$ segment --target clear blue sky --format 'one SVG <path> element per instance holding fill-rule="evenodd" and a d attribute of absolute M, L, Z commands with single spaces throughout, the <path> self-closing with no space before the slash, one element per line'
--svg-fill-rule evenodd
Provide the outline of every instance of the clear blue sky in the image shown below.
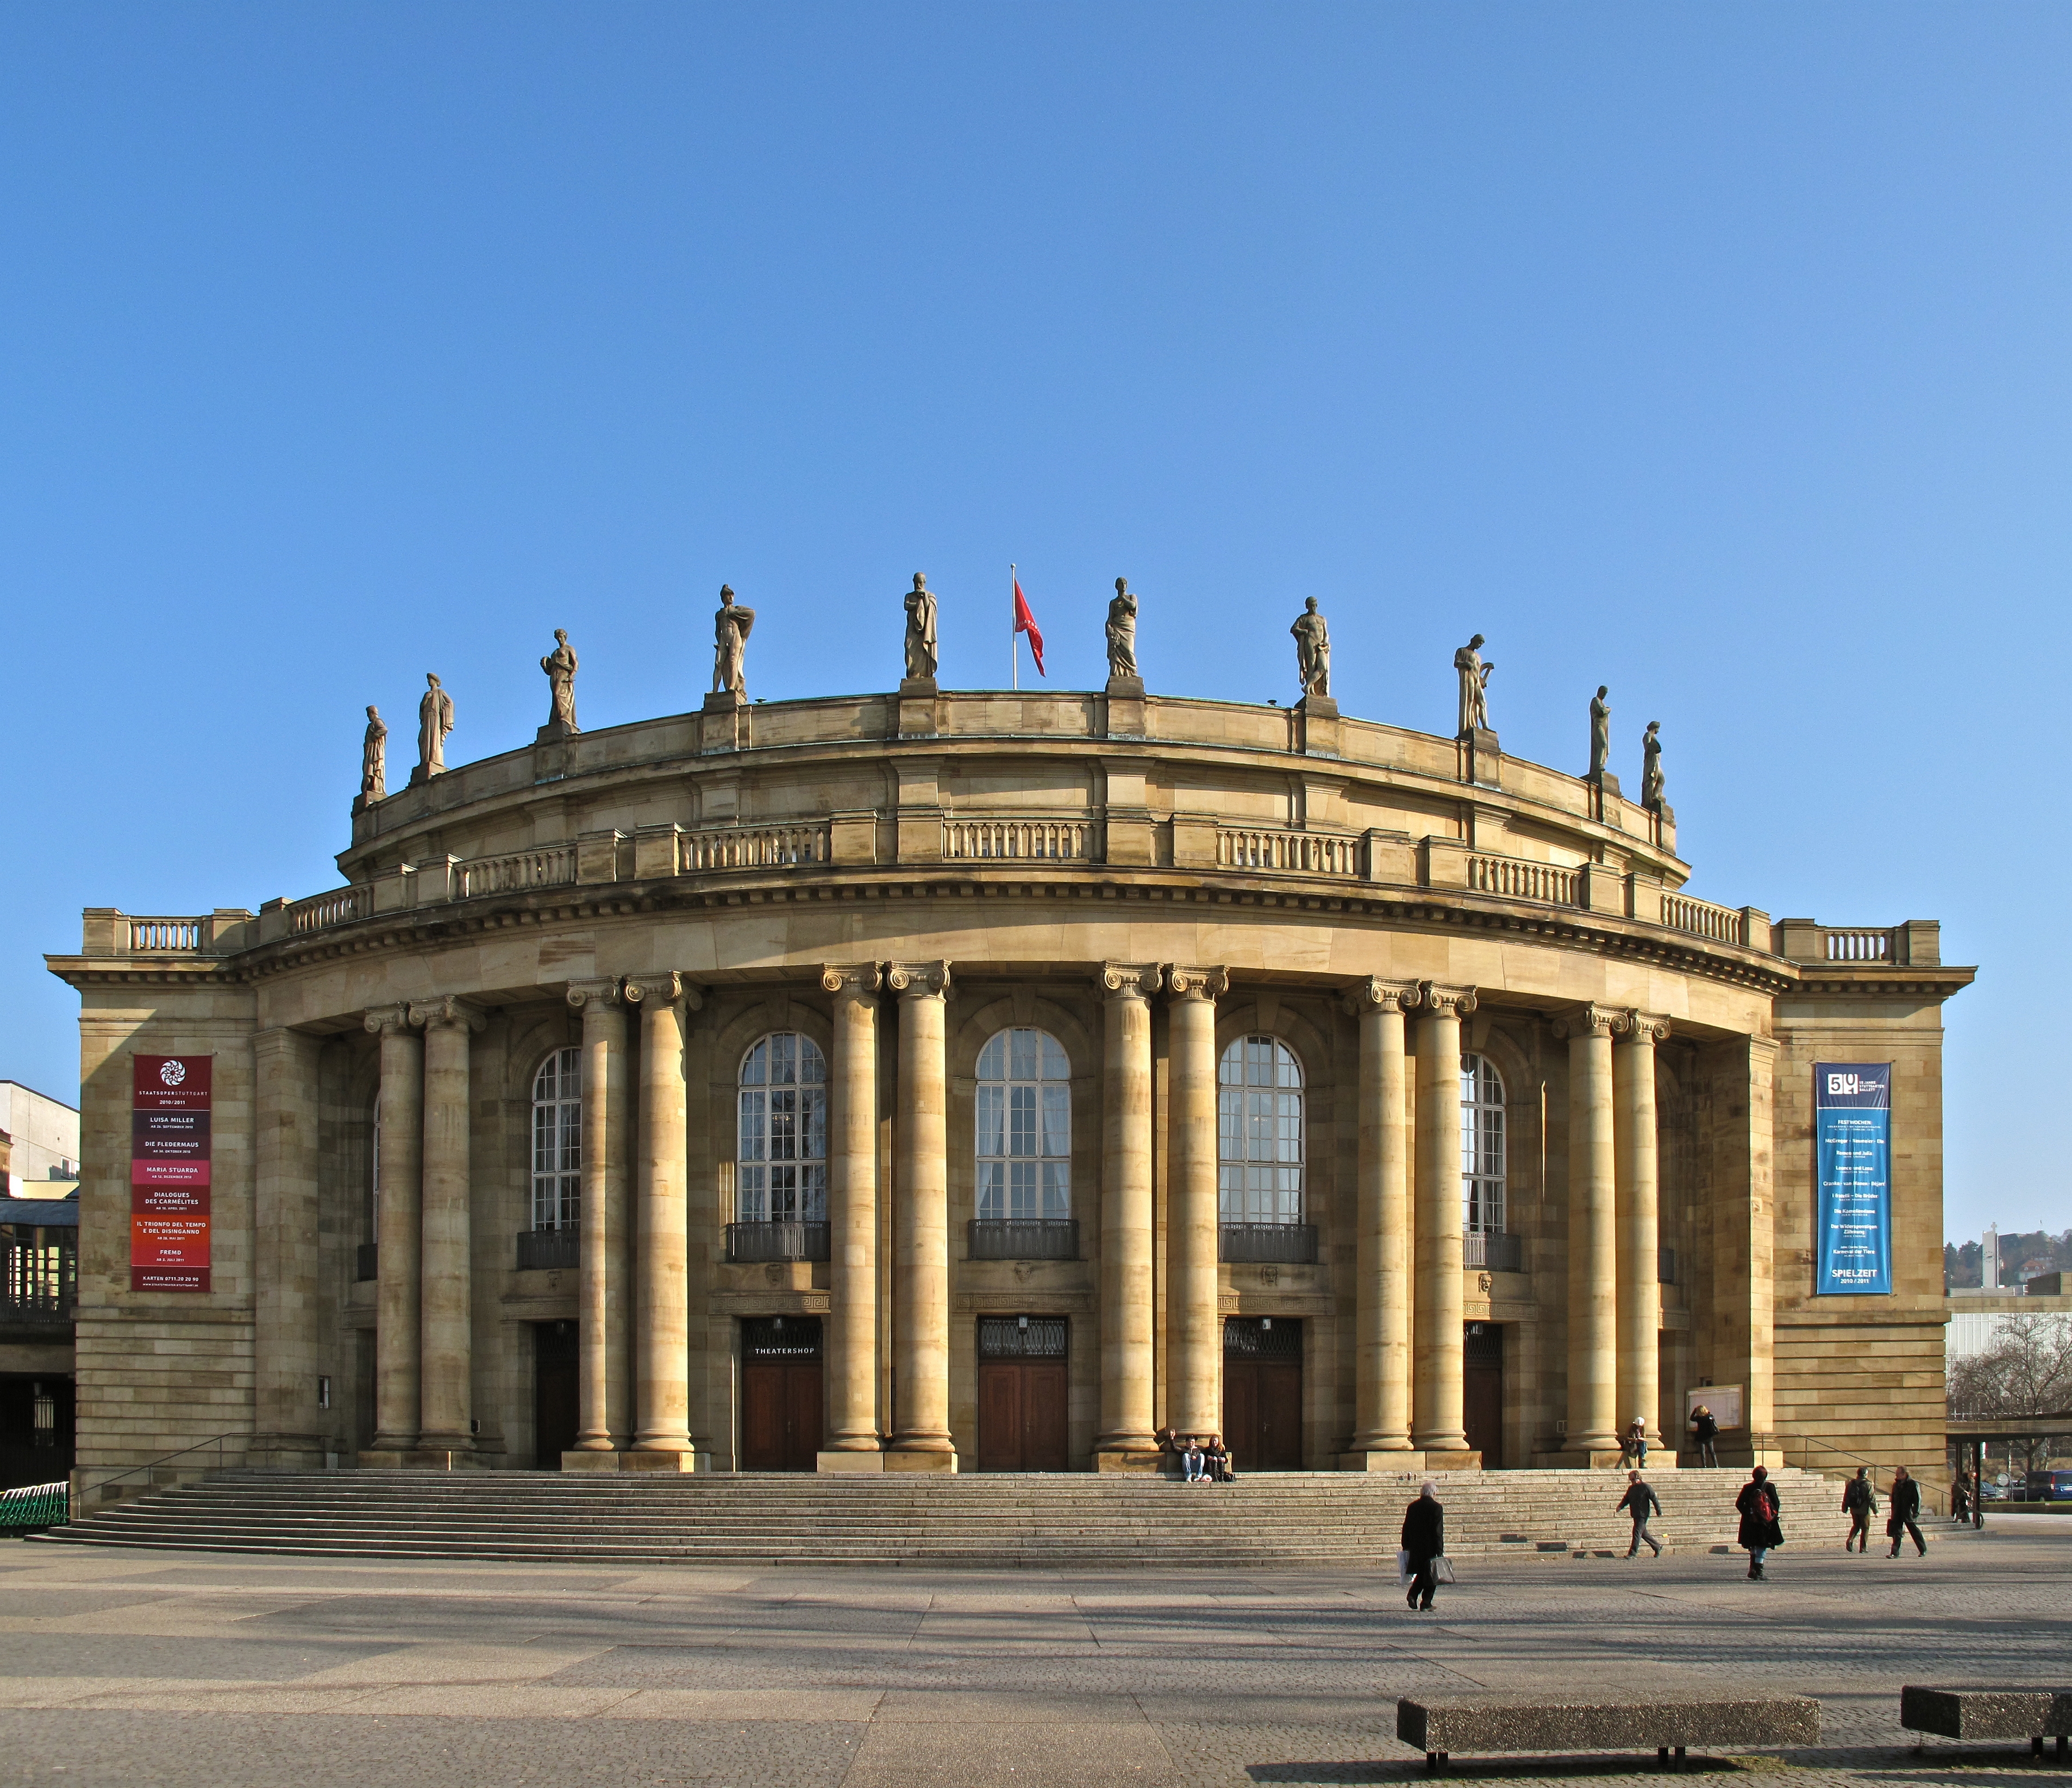
<path fill-rule="evenodd" d="M 1063 684 L 1097 680 L 1103 599 L 1119 573 L 1143 594 L 1141 656 L 1155 689 L 1256 701 L 1293 693 L 1288 623 L 1305 594 L 1322 599 L 1348 712 L 1449 731 L 1454 645 L 1486 633 L 1505 748 L 1580 771 L 1590 690 L 1611 684 L 1618 771 L 1637 780 L 1639 730 L 1659 717 L 1694 893 L 1840 923 L 1940 918 L 1947 956 L 1984 969 L 1949 1009 L 1949 1228 L 2072 1223 L 2062 1152 L 2038 1136 L 2072 1074 L 2062 707 L 2072 313 L 2072 11 L 2061 6 L 30 6 L 0 9 L 0 581 L 9 647 L 8 866 L 0 894 L 0 1073 L 62 1095 L 76 1080 L 75 1001 L 39 953 L 76 947 L 82 905 L 185 913 L 334 886 L 366 702 L 409 724 L 427 668 L 456 696 L 456 762 L 522 743 L 545 711 L 537 660 L 562 625 L 582 651 L 581 717 L 590 727 L 694 706 L 709 674 L 709 611 L 723 578 L 759 610 L 750 688 L 767 697 L 889 686 L 898 673 L 899 593 L 918 568 L 943 591 L 945 681 L 1005 682 L 1005 568 L 1018 560 Z"/>

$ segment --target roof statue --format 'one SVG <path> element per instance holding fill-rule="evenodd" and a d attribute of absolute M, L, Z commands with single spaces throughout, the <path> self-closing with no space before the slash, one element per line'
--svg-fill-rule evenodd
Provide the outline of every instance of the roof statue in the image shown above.
<path fill-rule="evenodd" d="M 1126 578 L 1118 577 L 1115 582 L 1116 595 L 1109 603 L 1105 630 L 1109 679 L 1137 679 L 1140 676 L 1135 651 L 1135 638 L 1138 605 L 1137 597 L 1128 591 Z"/>
<path fill-rule="evenodd" d="M 550 736 L 569 736 L 580 733 L 574 709 L 574 683 L 578 666 L 578 656 L 569 644 L 565 630 L 556 629 L 554 637 L 557 643 L 554 651 L 540 661 L 541 669 L 549 680 L 551 693 L 550 713 L 542 733 Z"/>
<path fill-rule="evenodd" d="M 737 603 L 732 587 L 723 585 L 721 591 L 722 606 L 715 615 L 715 660 L 711 693 L 745 694 L 745 648 L 755 619 L 755 610 Z"/>
<path fill-rule="evenodd" d="M 1303 697 L 1330 697 L 1330 649 L 1327 623 L 1319 611 L 1318 598 L 1311 597 L 1305 600 L 1305 609 L 1289 629 L 1297 643 L 1298 678 Z"/>
<path fill-rule="evenodd" d="M 925 573 L 915 573 L 912 588 L 904 598 L 906 622 L 905 638 L 905 676 L 908 680 L 935 680 L 938 665 L 937 597 L 926 587 Z"/>
<path fill-rule="evenodd" d="M 445 772 L 444 741 L 454 729 L 454 705 L 436 674 L 427 673 L 427 689 L 420 703 L 419 762 L 413 771 L 412 782 L 421 782 Z"/>
<path fill-rule="evenodd" d="M 1465 647 L 1457 649 L 1453 661 L 1458 679 L 1458 720 L 1457 736 L 1464 736 L 1474 730 L 1490 729 L 1486 701 L 1486 684 L 1495 665 L 1484 663 L 1479 654 L 1485 638 L 1478 632 Z"/>

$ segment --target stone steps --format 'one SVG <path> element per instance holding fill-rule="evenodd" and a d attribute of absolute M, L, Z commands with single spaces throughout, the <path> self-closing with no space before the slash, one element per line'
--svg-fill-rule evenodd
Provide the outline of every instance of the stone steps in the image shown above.
<path fill-rule="evenodd" d="M 47 1531 L 44 1543 L 351 1556 L 759 1564 L 1215 1568 L 1392 1564 L 1403 1513 L 1418 1479 L 1362 1474 L 1256 1474 L 1228 1486 L 1189 1486 L 1167 1480 L 1081 1474 L 958 1476 L 723 1474 L 687 1478 L 582 1478 L 550 1473 L 358 1472 L 300 1474 L 240 1471 L 148 1494 Z M 1614 1473 L 1502 1472 L 1440 1474 L 1453 1556 L 1552 1556 L 1625 1549 L 1629 1527 L 1614 1511 L 1624 1479 Z M 1732 1543 L 1738 1472 L 1666 1474 L 1654 1481 L 1665 1509 L 1654 1531 L 1682 1552 Z M 1775 1474 L 1791 1532 L 1794 1513 L 1827 1512 L 1827 1486 L 1818 1478 L 1788 1469 Z"/>

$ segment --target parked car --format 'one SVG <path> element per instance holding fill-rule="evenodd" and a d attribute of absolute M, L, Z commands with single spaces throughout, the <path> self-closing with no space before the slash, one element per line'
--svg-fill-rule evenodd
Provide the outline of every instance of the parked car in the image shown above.
<path fill-rule="evenodd" d="M 2005 1485 L 1988 1480 L 1980 1486 L 1980 1494 L 1981 1501 L 2005 1501 L 2009 1499 L 2009 1488 Z"/>
<path fill-rule="evenodd" d="M 2026 1499 L 2033 1502 L 2072 1501 L 2072 1470 L 2045 1469 L 2031 1471 L 2027 1476 Z"/>

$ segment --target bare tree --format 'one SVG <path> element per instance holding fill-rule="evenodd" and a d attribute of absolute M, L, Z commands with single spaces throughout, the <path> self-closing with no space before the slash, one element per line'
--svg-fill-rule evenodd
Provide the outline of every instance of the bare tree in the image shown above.
<path fill-rule="evenodd" d="M 1951 1363 L 1948 1375 L 1948 1409 L 1955 1416 L 2013 1420 L 2060 1413 L 2072 1408 L 2072 1318 L 2056 1312 L 2012 1315 L 2003 1319 L 1992 1346 L 1984 1353 Z M 2024 1441 L 2025 1471 L 2034 1469 L 2042 1436 Z"/>

